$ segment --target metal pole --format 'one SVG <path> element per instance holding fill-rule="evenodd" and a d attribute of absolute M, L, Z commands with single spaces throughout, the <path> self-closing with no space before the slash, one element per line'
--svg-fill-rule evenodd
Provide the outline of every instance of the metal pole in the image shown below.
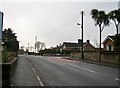
<path fill-rule="evenodd" d="M 83 11 L 81 11 L 82 17 L 81 27 L 82 31 L 82 59 L 84 59 L 84 55 L 83 48 Z"/>

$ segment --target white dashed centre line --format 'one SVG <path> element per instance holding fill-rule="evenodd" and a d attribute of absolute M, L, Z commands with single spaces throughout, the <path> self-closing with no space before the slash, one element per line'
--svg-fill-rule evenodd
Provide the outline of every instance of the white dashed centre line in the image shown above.
<path fill-rule="evenodd" d="M 35 70 L 33 66 L 32 66 L 32 70 L 34 73 L 37 79 L 40 86 L 45 86 L 37 74 L 37 72 Z M 32 63 L 31 63 L 29 59 L 28 58 L 28 62 L 32 65 Z"/>
<path fill-rule="evenodd" d="M 68 65 L 70 65 L 76 68 L 77 68 L 90 72 L 94 73 L 95 71 L 84 68 L 71 64 Z"/>
<path fill-rule="evenodd" d="M 32 68 L 32 69 L 36 76 L 38 81 L 41 86 L 45 86 L 44 85 L 39 77 L 36 72 L 34 68 Z"/>
<path fill-rule="evenodd" d="M 115 78 L 115 80 L 120 81 L 120 79 L 119 78 Z"/>

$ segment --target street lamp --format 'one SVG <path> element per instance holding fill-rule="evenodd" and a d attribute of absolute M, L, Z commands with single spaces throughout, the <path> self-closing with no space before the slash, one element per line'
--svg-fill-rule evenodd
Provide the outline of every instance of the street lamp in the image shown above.
<path fill-rule="evenodd" d="M 83 46 L 83 11 L 81 11 L 81 13 L 82 17 L 80 18 L 82 18 L 81 23 L 82 24 L 78 23 L 76 24 L 80 26 L 81 24 L 82 33 L 82 45 L 81 43 L 82 47 L 82 59 L 84 59 L 84 55 Z"/>

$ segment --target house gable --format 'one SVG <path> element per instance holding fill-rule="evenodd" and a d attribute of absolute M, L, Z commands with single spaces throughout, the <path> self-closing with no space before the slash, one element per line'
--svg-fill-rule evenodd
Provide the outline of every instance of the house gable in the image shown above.
<path fill-rule="evenodd" d="M 114 36 L 108 36 L 103 42 L 104 50 L 111 51 L 115 50 L 114 49 Z"/>
<path fill-rule="evenodd" d="M 91 44 L 90 43 L 88 39 L 87 42 L 83 45 L 84 51 L 95 51 L 95 47 Z"/>
<path fill-rule="evenodd" d="M 63 45 L 63 49 L 66 49 L 66 47 L 67 46 Z"/>
<path fill-rule="evenodd" d="M 112 41 L 113 42 L 114 42 L 113 37 L 115 36 L 110 36 L 108 35 L 102 43 L 104 44 L 108 39 Z"/>

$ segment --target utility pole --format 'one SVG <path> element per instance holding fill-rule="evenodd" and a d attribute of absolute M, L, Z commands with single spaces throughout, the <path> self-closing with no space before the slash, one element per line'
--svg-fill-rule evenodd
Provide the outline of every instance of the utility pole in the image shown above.
<path fill-rule="evenodd" d="M 35 36 L 35 53 L 36 51 L 36 47 L 37 49 L 36 44 L 37 40 L 37 36 Z"/>
<path fill-rule="evenodd" d="M 118 26 L 118 33 L 120 33 L 120 23 Z M 118 3 L 118 9 L 120 9 L 120 0 Z"/>
<path fill-rule="evenodd" d="M 83 46 L 83 11 L 81 11 L 81 23 L 82 24 L 78 23 L 76 24 L 80 26 L 81 24 L 82 33 L 82 43 L 80 47 L 82 47 L 81 51 L 82 53 L 81 57 L 83 58 L 81 59 L 84 59 L 84 55 Z"/>
<path fill-rule="evenodd" d="M 84 55 L 83 46 L 83 11 L 81 11 L 82 18 L 81 23 L 82 35 L 82 59 L 84 59 Z"/>
<path fill-rule="evenodd" d="M 29 42 L 28 44 L 28 53 L 29 51 Z"/>

